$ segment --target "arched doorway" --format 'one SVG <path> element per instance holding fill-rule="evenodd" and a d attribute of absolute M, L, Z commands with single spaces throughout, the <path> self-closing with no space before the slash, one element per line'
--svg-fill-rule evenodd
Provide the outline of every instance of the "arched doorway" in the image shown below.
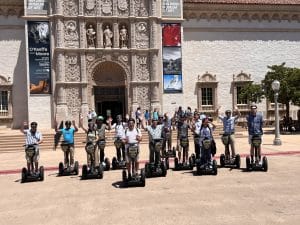
<path fill-rule="evenodd" d="M 119 64 L 109 61 L 101 63 L 94 69 L 92 79 L 94 80 L 92 89 L 94 97 L 94 103 L 95 109 L 98 115 L 102 115 L 106 120 L 110 115 L 115 121 L 116 115 L 120 114 L 124 117 L 127 111 L 127 96 L 128 94 L 126 90 L 126 74 L 123 68 Z"/>

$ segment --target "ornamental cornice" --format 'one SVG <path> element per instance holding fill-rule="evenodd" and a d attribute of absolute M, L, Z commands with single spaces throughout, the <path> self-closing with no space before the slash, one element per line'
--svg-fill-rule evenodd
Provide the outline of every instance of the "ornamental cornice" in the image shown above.
<path fill-rule="evenodd" d="M 4 5 L 0 4 L 0 16 L 15 16 L 20 17 L 24 15 L 24 9 L 23 5 L 19 6 L 21 5 Z"/>
<path fill-rule="evenodd" d="M 292 21 L 296 21 L 300 22 L 300 6 L 261 6 L 253 5 L 249 6 L 239 5 L 216 5 L 194 4 L 185 4 L 183 13 L 186 20 L 194 19 L 201 20 L 199 19 L 214 20 L 229 20 L 227 21 L 236 20 L 246 20 L 250 21 L 254 20 L 263 21 L 261 20 L 273 21 L 271 20 L 280 21 L 285 20 Z"/>

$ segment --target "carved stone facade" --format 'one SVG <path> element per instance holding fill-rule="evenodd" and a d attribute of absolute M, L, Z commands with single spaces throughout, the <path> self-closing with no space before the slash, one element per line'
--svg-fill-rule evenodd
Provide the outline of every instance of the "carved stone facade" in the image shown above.
<path fill-rule="evenodd" d="M 55 45 L 52 45 L 54 56 L 53 74 L 55 74 L 55 87 L 56 117 L 58 121 L 66 118 L 78 120 L 80 112 L 85 115 L 90 107 L 100 111 L 99 101 L 106 99 L 110 101 L 121 101 L 124 106 L 122 111 L 123 115 L 132 113 L 139 105 L 143 109 L 153 110 L 155 108 L 161 109 L 160 78 L 158 74 L 160 65 L 159 57 L 161 48 L 150 42 L 150 40 L 158 40 L 159 16 L 154 8 L 160 7 L 160 2 L 155 0 L 103 0 L 99 1 L 93 0 L 66 0 L 62 1 L 55 0 L 51 6 L 52 22 Z M 118 89 L 124 94 L 124 100 L 109 93 Z M 111 87 L 111 91 L 106 90 Z"/>

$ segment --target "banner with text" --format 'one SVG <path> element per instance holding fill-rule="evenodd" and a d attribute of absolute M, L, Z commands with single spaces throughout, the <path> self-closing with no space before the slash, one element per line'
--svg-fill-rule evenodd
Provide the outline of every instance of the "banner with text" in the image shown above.
<path fill-rule="evenodd" d="M 182 5 L 181 0 L 162 0 L 162 17 L 165 18 L 181 18 L 182 16 Z"/>

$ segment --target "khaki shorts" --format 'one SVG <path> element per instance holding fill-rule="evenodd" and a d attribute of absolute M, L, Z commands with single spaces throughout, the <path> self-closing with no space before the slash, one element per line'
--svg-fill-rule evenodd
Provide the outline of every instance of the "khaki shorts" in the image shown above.
<path fill-rule="evenodd" d="M 25 151 L 25 158 L 27 162 L 27 163 L 38 162 L 40 156 L 39 153 L 39 148 L 37 145 L 35 148 L 35 153 L 33 157 L 28 157 Z"/>
<path fill-rule="evenodd" d="M 128 148 L 126 148 L 126 155 L 125 153 L 126 157 L 126 162 L 129 163 L 133 161 L 135 162 L 139 160 L 139 154 L 140 148 L 138 148 L 138 152 L 136 157 L 134 159 L 130 157 L 128 152 Z"/>

